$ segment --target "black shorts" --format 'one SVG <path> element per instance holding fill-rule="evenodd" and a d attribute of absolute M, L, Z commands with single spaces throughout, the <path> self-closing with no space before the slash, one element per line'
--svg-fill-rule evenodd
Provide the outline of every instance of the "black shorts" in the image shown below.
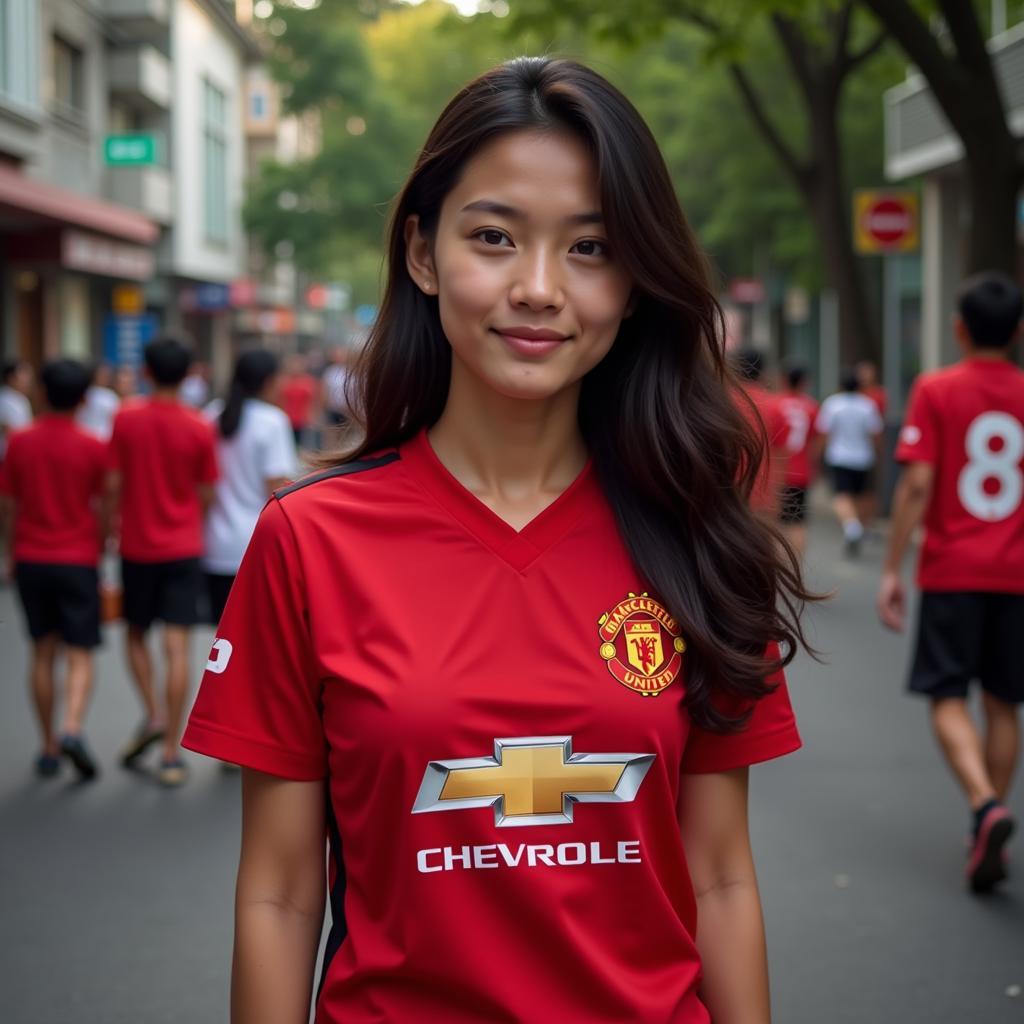
<path fill-rule="evenodd" d="M 203 589 L 203 577 L 198 557 L 162 562 L 146 563 L 122 559 L 123 604 L 125 621 L 138 628 L 147 629 L 157 618 L 170 625 L 192 626 L 201 621 L 199 610 L 200 597 Z"/>
<path fill-rule="evenodd" d="M 857 469 L 840 466 L 830 466 L 833 478 L 833 489 L 836 494 L 847 494 L 858 496 L 867 491 L 870 473 L 870 469 Z"/>
<path fill-rule="evenodd" d="M 208 620 L 210 624 L 217 626 L 222 616 L 235 576 L 207 572 L 205 574 Z"/>
<path fill-rule="evenodd" d="M 985 691 L 1008 704 L 1024 703 L 1024 668 L 1020 655 L 1020 642 L 1024 632 L 1024 595 L 986 592 L 945 592 L 927 591 L 922 593 L 918 616 L 917 645 L 908 686 L 910 691 L 933 698 L 966 697 L 971 680 L 977 680 Z"/>
<path fill-rule="evenodd" d="M 783 525 L 802 525 L 806 520 L 808 508 L 806 488 L 788 485 L 781 488 L 779 520 Z"/>
<path fill-rule="evenodd" d="M 98 573 L 96 567 L 43 563 L 19 562 L 15 568 L 16 581 L 31 638 L 38 639 L 57 633 L 63 642 L 69 646 L 92 648 L 100 645 L 100 603 Z"/>

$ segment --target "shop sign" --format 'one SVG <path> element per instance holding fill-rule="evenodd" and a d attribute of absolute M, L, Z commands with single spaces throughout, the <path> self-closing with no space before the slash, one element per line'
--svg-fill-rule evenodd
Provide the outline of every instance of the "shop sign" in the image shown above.
<path fill-rule="evenodd" d="M 231 289 L 229 285 L 218 283 L 204 283 L 181 290 L 179 298 L 179 307 L 186 312 L 209 313 L 219 312 L 228 309 L 231 305 Z"/>
<path fill-rule="evenodd" d="M 159 162 L 159 145 L 157 136 L 150 134 L 119 134 L 106 136 L 104 140 L 104 159 L 107 166 L 133 166 L 152 165 Z"/>
<path fill-rule="evenodd" d="M 734 278 L 729 283 L 729 296 L 735 303 L 753 305 L 763 302 L 766 294 L 762 279 L 749 277 L 747 278 Z"/>
<path fill-rule="evenodd" d="M 65 230 L 61 237 L 61 264 L 65 267 L 83 272 L 132 280 L 146 280 L 153 276 L 154 258 L 152 252 L 146 248 L 115 241 L 76 230 Z"/>
<path fill-rule="evenodd" d="M 136 368 L 141 365 L 143 349 L 157 334 L 157 318 L 154 314 L 124 315 L 109 314 L 103 321 L 104 360 L 114 366 Z"/>
<path fill-rule="evenodd" d="M 137 285 L 118 285 L 112 289 L 112 308 L 115 313 L 123 316 L 138 315 L 145 311 L 145 297 L 143 288 Z"/>

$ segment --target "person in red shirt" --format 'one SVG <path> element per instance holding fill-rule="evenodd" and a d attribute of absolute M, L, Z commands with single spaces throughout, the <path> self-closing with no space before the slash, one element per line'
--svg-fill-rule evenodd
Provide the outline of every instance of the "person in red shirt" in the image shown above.
<path fill-rule="evenodd" d="M 79 427 L 74 418 L 91 383 L 91 370 L 71 358 L 48 362 L 41 374 L 47 409 L 34 424 L 10 435 L 6 458 L 0 471 L 0 490 L 5 508 L 2 522 L 13 525 L 14 574 L 32 643 L 30 685 L 42 739 L 42 750 L 36 761 L 36 772 L 50 778 L 59 772 L 59 754 L 68 757 L 82 779 L 93 779 L 99 770 L 81 732 L 93 684 L 93 650 L 100 642 L 100 604 L 97 566 L 110 518 L 102 497 L 107 458 L 106 445 Z M 62 645 L 67 663 L 66 698 L 59 737 L 54 731 L 55 689 L 55 662 Z"/>
<path fill-rule="evenodd" d="M 778 397 L 760 384 L 763 374 L 764 356 L 756 350 L 744 350 L 735 354 L 733 362 L 744 395 L 739 402 L 740 409 L 762 440 L 763 452 L 760 472 L 751 493 L 751 507 L 759 514 L 774 522 L 779 515 L 783 484 L 787 470 L 788 454 L 786 443 L 788 428 Z"/>
<path fill-rule="evenodd" d="M 262 514 L 228 600 L 183 744 L 242 766 L 244 830 L 237 888 L 232 1020 L 247 1024 L 307 1020 L 324 909 L 324 837 L 329 836 L 331 925 L 314 1013 L 317 1023 L 550 1021 L 703 1024 L 711 1020 L 768 1020 L 769 1006 L 763 927 L 747 829 L 747 767 L 800 746 L 781 667 L 801 637 L 787 598 L 806 599 L 798 574 L 783 568 L 772 530 L 744 500 L 758 469 L 760 442 L 733 404 L 712 285 L 653 137 L 630 102 L 595 72 L 569 61 L 521 57 L 486 74 L 460 91 L 434 127 L 393 215 L 386 292 L 356 379 L 361 438 L 316 473 L 278 491 Z"/>
<path fill-rule="evenodd" d="M 128 662 L 147 716 L 122 753 L 122 765 L 132 768 L 150 745 L 164 740 L 158 778 L 167 787 L 183 784 L 187 773 L 179 752 L 179 740 L 188 694 L 189 632 L 201 619 L 198 606 L 204 583 L 199 559 L 203 552 L 203 515 L 213 496 L 212 486 L 218 475 L 213 427 L 199 413 L 180 402 L 179 388 L 188 371 L 192 354 L 181 341 L 167 336 L 149 344 L 144 351 L 145 371 L 154 386 L 149 398 L 126 401 L 116 417 L 110 444 L 111 488 L 120 498 L 122 576 Z M 149 628 L 156 619 L 162 620 L 166 675 L 163 712 L 158 711 L 151 660 L 146 641 Z"/>
<path fill-rule="evenodd" d="M 972 809 L 972 845 L 966 873 L 973 891 L 987 891 L 1006 876 L 1003 848 L 1015 825 L 1005 803 L 1019 755 L 1018 705 L 1024 701 L 1024 684 L 1019 647 L 1024 630 L 1024 373 L 1009 360 L 1010 348 L 1019 331 L 1023 295 L 1015 283 L 1003 274 L 991 272 L 972 277 L 961 288 L 955 330 L 965 358 L 954 366 L 921 375 L 915 383 L 895 456 L 905 467 L 895 495 L 890 540 L 878 597 L 879 615 L 887 628 L 903 630 L 906 612 L 906 593 L 900 576 L 903 557 L 915 527 L 923 520 L 926 528 L 917 577 L 921 590 L 917 642 L 908 688 L 931 699 L 931 721 L 941 749 Z M 965 702 L 970 682 L 980 681 L 986 726 L 982 737 Z"/>
<path fill-rule="evenodd" d="M 888 402 L 886 390 L 878 381 L 877 369 L 874 363 L 869 361 L 862 361 L 855 364 L 854 371 L 857 379 L 860 392 L 868 397 L 876 406 L 880 415 L 884 418 L 886 413 Z"/>
<path fill-rule="evenodd" d="M 307 433 L 318 416 L 315 406 L 320 389 L 316 378 L 307 371 L 306 357 L 297 352 L 287 359 L 286 372 L 281 385 L 280 403 L 291 424 L 296 445 L 300 446 L 304 443 L 310 443 Z"/>
<path fill-rule="evenodd" d="M 785 447 L 788 456 L 784 475 L 779 519 L 783 532 L 794 551 L 802 557 L 807 545 L 808 489 L 813 479 L 811 452 L 815 423 L 818 412 L 818 403 L 807 393 L 808 373 L 804 367 L 792 367 L 786 372 L 786 389 L 779 395 L 778 402 L 786 426 Z"/>

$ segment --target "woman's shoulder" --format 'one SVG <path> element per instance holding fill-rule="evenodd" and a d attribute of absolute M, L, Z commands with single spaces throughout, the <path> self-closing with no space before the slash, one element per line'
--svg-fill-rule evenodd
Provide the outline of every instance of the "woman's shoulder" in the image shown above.
<path fill-rule="evenodd" d="M 274 498 L 285 505 L 287 511 L 298 510 L 309 504 L 357 493 L 362 501 L 370 496 L 376 488 L 384 495 L 393 483 L 393 474 L 387 470 L 400 461 L 400 453 L 395 449 L 387 449 L 313 471 L 274 492 Z"/>

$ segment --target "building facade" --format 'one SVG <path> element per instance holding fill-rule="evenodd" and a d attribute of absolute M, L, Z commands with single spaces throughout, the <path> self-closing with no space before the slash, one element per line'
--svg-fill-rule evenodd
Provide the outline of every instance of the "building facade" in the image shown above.
<path fill-rule="evenodd" d="M 248 68 L 261 61 L 261 51 L 224 0 L 2 0 L 0 11 L 0 316 L 3 352 L 36 361 L 60 353 L 132 361 L 145 339 L 158 329 L 184 330 L 195 341 L 201 357 L 223 365 L 230 361 L 233 287 L 246 273 L 247 249 L 242 222 L 245 176 L 244 108 Z"/>

